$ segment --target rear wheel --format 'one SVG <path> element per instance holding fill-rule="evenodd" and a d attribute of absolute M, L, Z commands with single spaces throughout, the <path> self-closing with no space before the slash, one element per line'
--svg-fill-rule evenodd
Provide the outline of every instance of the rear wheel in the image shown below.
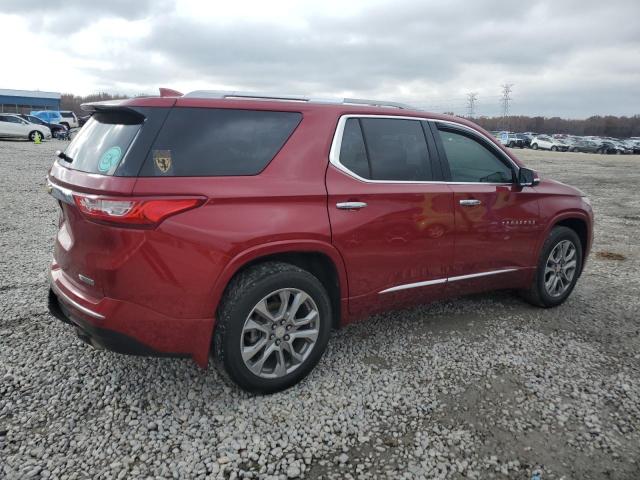
<path fill-rule="evenodd" d="M 268 262 L 248 269 L 235 276 L 226 291 L 218 312 L 218 322 L 214 338 L 213 356 L 217 367 L 240 387 L 250 392 L 271 393 L 288 388 L 303 379 L 319 361 L 327 345 L 331 326 L 331 304 L 327 293 L 320 281 L 310 273 L 293 265 L 277 262 Z"/>
<path fill-rule="evenodd" d="M 559 149 L 555 146 L 552 146 L 551 149 L 551 151 L 555 151 L 554 152 L 558 150 Z"/>
<path fill-rule="evenodd" d="M 559 225 L 552 230 L 542 248 L 534 280 L 531 287 L 526 291 L 522 292 L 524 297 L 529 303 L 546 308 L 559 305 L 565 301 L 571 293 L 581 272 L 582 260 L 583 253 L 579 237 L 574 230 Z"/>

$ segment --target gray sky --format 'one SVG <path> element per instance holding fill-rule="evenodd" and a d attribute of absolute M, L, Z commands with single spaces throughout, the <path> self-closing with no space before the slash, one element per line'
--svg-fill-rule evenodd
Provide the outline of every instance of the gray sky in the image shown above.
<path fill-rule="evenodd" d="M 185 91 L 204 88 L 388 99 L 408 102 L 435 111 L 466 112 L 466 93 L 478 92 L 476 114 L 499 115 L 501 84 L 514 83 L 510 113 L 581 118 L 595 114 L 640 115 L 640 0 L 595 1 L 587 0 L 516 1 L 488 0 L 396 0 L 246 1 L 152 0 L 66 1 L 2 0 L 0 19 L 5 39 L 12 38 L 12 48 L 3 49 L 3 72 L 0 78 L 0 88 L 37 89 L 86 94 L 102 91 L 126 93 L 156 93 L 160 85 Z"/>

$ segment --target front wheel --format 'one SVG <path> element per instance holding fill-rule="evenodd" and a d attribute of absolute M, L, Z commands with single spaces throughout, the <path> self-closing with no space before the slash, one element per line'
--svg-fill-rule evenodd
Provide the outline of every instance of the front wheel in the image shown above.
<path fill-rule="evenodd" d="M 522 293 L 524 297 L 528 302 L 541 307 L 547 308 L 559 305 L 566 300 L 574 288 L 581 271 L 583 254 L 580 239 L 574 230 L 561 226 L 553 228 L 542 248 L 534 280 L 531 287 Z"/>
<path fill-rule="evenodd" d="M 250 392 L 271 393 L 288 388 L 303 379 L 319 361 L 328 343 L 331 325 L 331 305 L 328 294 L 320 281 L 309 272 L 291 264 L 276 262 L 266 262 L 241 272 L 231 281 L 218 310 L 218 322 L 214 336 L 213 355 L 217 367 L 240 387 Z"/>
<path fill-rule="evenodd" d="M 537 150 L 538 148 L 538 144 L 534 143 L 531 146 L 531 147 L 533 150 Z"/>
<path fill-rule="evenodd" d="M 37 131 L 34 131 L 30 132 L 29 137 L 28 137 L 30 141 L 37 141 L 39 142 L 44 138 L 41 132 L 36 130 Z"/>
<path fill-rule="evenodd" d="M 554 152 L 558 150 L 559 149 L 555 146 L 552 146 L 551 149 L 551 151 L 555 151 Z"/>

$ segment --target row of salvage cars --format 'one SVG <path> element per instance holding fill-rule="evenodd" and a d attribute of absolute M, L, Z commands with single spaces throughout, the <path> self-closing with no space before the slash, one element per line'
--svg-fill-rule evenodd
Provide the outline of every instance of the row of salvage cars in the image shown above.
<path fill-rule="evenodd" d="M 559 134 L 549 135 L 530 132 L 518 133 L 503 131 L 499 132 L 490 132 L 497 138 L 499 142 L 508 147 L 513 148 L 530 148 L 537 150 L 563 151 L 592 153 L 609 154 L 627 154 L 640 153 L 640 137 L 634 137 L 626 139 L 617 139 L 609 137 L 587 136 L 578 136 Z"/>

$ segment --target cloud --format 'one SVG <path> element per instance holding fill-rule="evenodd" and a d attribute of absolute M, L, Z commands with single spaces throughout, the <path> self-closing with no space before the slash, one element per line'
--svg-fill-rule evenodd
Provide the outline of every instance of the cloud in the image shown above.
<path fill-rule="evenodd" d="M 171 4 L 164 0 L 113 0 L 103 1 L 65 0 L 61 3 L 37 0 L 2 0 L 2 10 L 4 14 L 16 14 L 28 19 L 33 32 L 44 32 L 55 33 L 62 38 L 79 30 L 87 27 L 103 18 L 119 18 L 127 20 L 135 20 L 149 16 L 153 12 Z"/>
<path fill-rule="evenodd" d="M 436 1 L 351 2 L 348 9 L 342 9 L 339 1 L 271 3 L 269 10 L 255 2 L 239 2 L 222 9 L 210 8 L 208 2 L 197 5 L 191 0 L 158 6 L 156 1 L 95 3 L 68 0 L 63 8 L 51 6 L 30 23 L 33 31 L 39 21 L 45 33 L 57 28 L 74 31 L 87 44 L 96 43 L 92 49 L 72 48 L 73 61 L 94 83 L 94 88 L 127 90 L 131 93 L 156 90 L 157 86 L 190 86 L 299 93 L 328 96 L 364 96 L 409 101 L 438 110 L 464 112 L 465 92 L 479 91 L 478 112 L 498 114 L 500 83 L 514 82 L 513 113 L 582 116 L 598 113 L 640 113 L 640 63 L 640 31 L 633 20 L 640 15 L 640 2 L 623 0 L 614 4 L 588 0 L 514 2 L 499 0 L 471 2 L 462 0 Z M 3 3 L 5 12 L 27 15 L 36 2 L 11 0 Z M 104 18 L 118 19 L 123 25 L 109 28 Z"/>

